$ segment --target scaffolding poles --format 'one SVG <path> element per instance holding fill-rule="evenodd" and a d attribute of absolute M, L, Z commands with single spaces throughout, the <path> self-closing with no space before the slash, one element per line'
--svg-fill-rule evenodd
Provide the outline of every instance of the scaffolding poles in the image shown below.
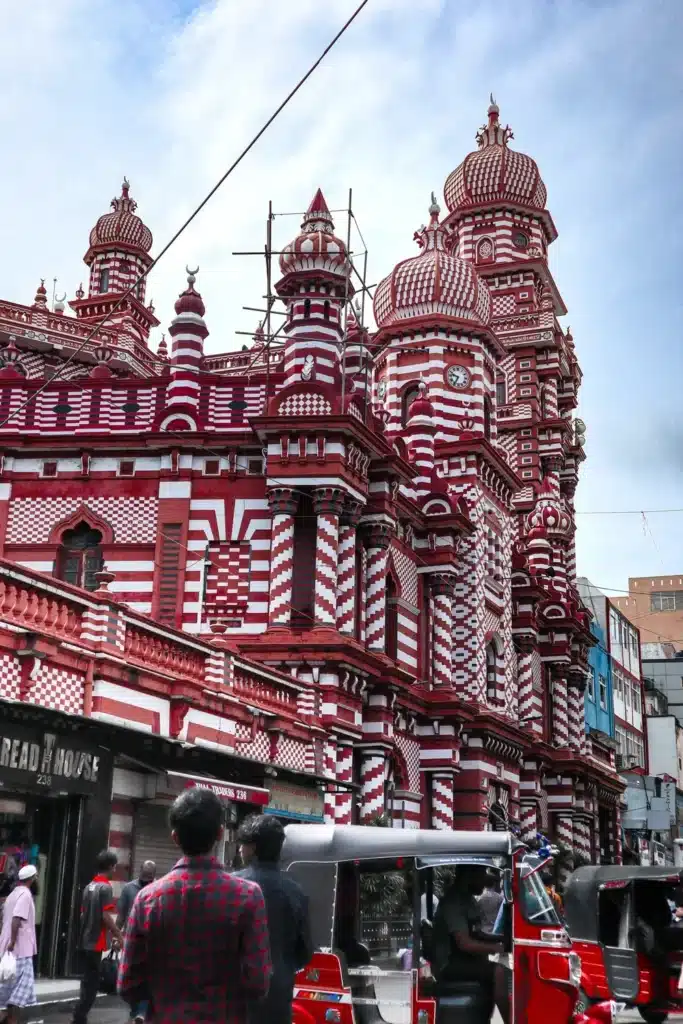
<path fill-rule="evenodd" d="M 369 403 L 370 352 L 363 341 L 367 334 L 365 327 L 365 300 L 375 286 L 367 284 L 367 270 L 368 250 L 352 206 L 353 192 L 349 187 L 347 207 L 330 211 L 330 213 L 346 213 L 346 246 L 347 258 L 343 310 L 341 352 L 342 381 L 341 386 L 341 404 L 343 409 L 346 397 L 346 365 L 348 337 L 349 304 L 351 300 L 351 285 L 353 279 L 355 293 L 360 292 L 360 321 L 358 325 L 364 350 L 365 376 L 365 418 L 367 422 Z M 264 298 L 265 308 L 242 306 L 244 310 L 263 313 L 264 317 L 259 326 L 264 332 L 264 347 L 254 352 L 246 372 L 256 370 L 259 360 L 265 359 L 266 386 L 266 403 L 269 397 L 272 347 L 282 338 L 281 332 L 287 327 L 286 313 L 273 307 L 280 297 L 272 291 L 272 256 L 282 254 L 283 250 L 273 248 L 273 223 L 277 217 L 304 217 L 306 213 L 273 211 L 272 201 L 268 202 L 265 245 L 262 250 L 233 251 L 233 256 L 259 256 L 265 258 L 266 286 Z M 354 228 L 362 246 L 356 254 L 352 249 L 352 232 Z M 273 331 L 272 319 L 273 315 L 285 317 L 277 329 Z M 360 271 L 354 260 L 354 256 L 363 261 Z M 250 332 L 237 330 L 235 334 L 253 336 Z"/>

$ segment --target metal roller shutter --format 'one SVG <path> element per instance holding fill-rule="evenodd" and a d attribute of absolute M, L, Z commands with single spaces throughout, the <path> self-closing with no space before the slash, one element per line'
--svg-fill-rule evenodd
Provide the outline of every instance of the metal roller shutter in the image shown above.
<path fill-rule="evenodd" d="M 168 822 L 169 807 L 142 802 L 137 808 L 134 821 L 132 877 L 137 877 L 141 864 L 146 860 L 153 860 L 157 867 L 157 877 L 166 874 L 183 855 L 171 838 Z"/>

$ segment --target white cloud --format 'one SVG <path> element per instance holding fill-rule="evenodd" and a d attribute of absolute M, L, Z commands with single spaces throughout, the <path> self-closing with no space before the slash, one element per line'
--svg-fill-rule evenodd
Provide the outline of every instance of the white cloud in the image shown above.
<path fill-rule="evenodd" d="M 256 316 L 240 307 L 261 305 L 265 279 L 260 258 L 232 256 L 232 250 L 262 247 L 268 198 L 277 210 L 303 210 L 320 184 L 332 206 L 345 206 L 349 187 L 370 254 L 369 281 L 376 281 L 413 250 L 412 233 L 425 219 L 429 196 L 470 149 L 492 89 L 516 135 L 514 145 L 537 158 L 549 190 L 549 203 L 561 235 L 550 256 L 586 372 L 581 411 L 588 424 L 589 455 L 579 500 L 585 507 L 683 500 L 683 485 L 664 471 L 650 477 L 644 502 L 638 468 L 617 454 L 616 441 L 638 410 L 663 406 L 664 418 L 679 407 L 677 392 L 667 384 L 683 366 L 674 335 L 674 301 L 661 278 L 681 244 L 676 169 L 680 164 L 681 71 L 677 52 L 683 8 L 675 3 L 521 0 L 371 0 L 359 20 L 154 273 L 149 290 L 163 325 L 170 321 L 186 263 L 197 264 L 210 327 L 209 352 L 240 347 L 234 331 L 254 328 Z M 80 263 L 90 228 L 128 174 L 141 213 L 160 247 L 305 70 L 355 6 L 355 0 L 249 0 L 215 0 L 192 9 L 184 0 L 59 0 L 37 0 L 19 7 L 0 0 L 3 23 L 0 194 L 2 234 L 0 295 L 29 302 L 40 276 L 59 278 L 58 289 L 73 294 L 86 269 Z M 621 584 L 632 567 L 644 573 L 655 557 L 651 540 L 616 523 L 581 522 L 581 568 L 603 583 Z M 658 541 L 672 569 L 683 562 L 683 542 L 674 540 L 672 522 Z M 298 230 L 297 218 L 276 219 L 275 244 L 286 242 Z M 655 373 L 644 370 L 638 336 L 644 336 Z M 624 367 L 638 375 L 637 398 Z M 670 362 L 662 383 L 661 360 Z"/>

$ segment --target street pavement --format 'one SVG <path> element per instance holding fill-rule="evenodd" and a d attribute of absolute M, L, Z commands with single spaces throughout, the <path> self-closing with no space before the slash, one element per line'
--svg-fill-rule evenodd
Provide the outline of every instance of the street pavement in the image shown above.
<path fill-rule="evenodd" d="M 122 1004 L 118 1006 L 112 1005 L 107 1001 L 110 1004 L 105 1007 L 97 1007 L 91 1011 L 88 1024 L 125 1024 L 128 1019 L 128 1009 Z M 42 1016 L 31 1016 L 32 1024 L 38 1024 L 39 1020 L 46 1024 L 69 1024 L 72 1016 L 69 1012 L 60 1011 L 46 1014 Z M 630 1011 L 622 1014 L 618 1019 L 620 1024 L 624 1024 L 638 1021 L 643 1022 L 638 1012 Z M 501 1017 L 496 1013 L 491 1024 L 501 1024 Z"/>

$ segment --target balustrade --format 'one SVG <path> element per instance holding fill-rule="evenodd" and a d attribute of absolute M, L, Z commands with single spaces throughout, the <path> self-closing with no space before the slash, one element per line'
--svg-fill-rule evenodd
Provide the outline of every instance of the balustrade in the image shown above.
<path fill-rule="evenodd" d="M 189 648 L 185 648 L 179 643 L 174 643 L 153 633 L 138 629 L 128 623 L 124 643 L 124 653 L 128 659 L 141 662 L 150 667 L 181 677 L 204 682 L 206 657 Z"/>
<path fill-rule="evenodd" d="M 50 596 L 32 588 L 18 586 L 0 579 L 0 619 L 4 619 L 37 631 L 54 634 L 66 638 L 76 638 L 80 636 L 83 610 L 79 605 Z"/>

